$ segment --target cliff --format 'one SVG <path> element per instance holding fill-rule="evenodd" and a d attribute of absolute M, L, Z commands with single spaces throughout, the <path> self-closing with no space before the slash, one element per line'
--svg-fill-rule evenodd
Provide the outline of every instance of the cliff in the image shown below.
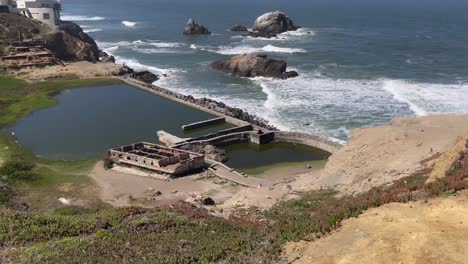
<path fill-rule="evenodd" d="M 99 61 L 99 56 L 98 47 L 92 38 L 87 35 L 79 26 L 72 22 L 63 22 L 63 25 L 56 29 L 43 24 L 38 21 L 14 14 L 0 13 L 0 49 L 3 50 L 12 43 L 19 41 L 21 35 L 24 40 L 30 39 L 43 41 L 45 48 L 49 49 L 58 58 L 65 61 L 78 61 L 82 60 L 91 61 Z"/>

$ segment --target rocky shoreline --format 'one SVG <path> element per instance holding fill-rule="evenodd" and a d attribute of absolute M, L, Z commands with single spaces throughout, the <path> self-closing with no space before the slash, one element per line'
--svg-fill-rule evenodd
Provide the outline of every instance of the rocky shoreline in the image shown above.
<path fill-rule="evenodd" d="M 265 129 L 274 131 L 278 131 L 278 128 L 274 127 L 275 126 L 269 124 L 267 120 L 257 116 L 249 113 L 239 108 L 231 107 L 222 102 L 207 98 L 195 98 L 191 95 L 185 95 L 160 87 L 132 78 L 132 75 L 125 75 L 121 76 L 117 76 L 123 79 L 132 84 L 135 84 L 165 95 L 165 96 L 184 101 L 191 104 L 197 105 L 203 108 L 234 118 L 247 122 L 254 125 Z"/>

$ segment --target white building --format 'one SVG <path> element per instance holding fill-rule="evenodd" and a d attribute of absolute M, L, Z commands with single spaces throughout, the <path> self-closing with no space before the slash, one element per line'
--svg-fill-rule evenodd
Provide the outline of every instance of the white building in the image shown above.
<path fill-rule="evenodd" d="M 0 6 L 8 6 L 11 12 L 20 14 L 30 18 L 38 20 L 44 23 L 54 27 L 60 25 L 60 18 L 61 4 L 60 0 L 0 0 Z"/>

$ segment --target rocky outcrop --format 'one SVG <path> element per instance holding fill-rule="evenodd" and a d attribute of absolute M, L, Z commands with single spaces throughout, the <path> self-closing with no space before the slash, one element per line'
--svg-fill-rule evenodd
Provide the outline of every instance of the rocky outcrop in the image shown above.
<path fill-rule="evenodd" d="M 244 32 L 248 31 L 247 27 L 241 25 L 237 25 L 237 23 L 232 29 L 231 27 L 231 31 L 236 32 Z"/>
<path fill-rule="evenodd" d="M 182 149 L 198 153 L 205 155 L 206 158 L 220 162 L 223 162 L 227 161 L 227 154 L 225 150 L 221 149 L 209 144 L 187 144 L 181 147 L 181 149 Z"/>
<path fill-rule="evenodd" d="M 211 63 L 210 66 L 214 69 L 239 76 L 246 77 L 255 77 L 259 76 L 285 79 L 298 76 L 297 72 L 293 71 L 287 72 L 287 63 L 284 61 L 272 59 L 268 58 L 267 55 L 257 54 L 247 54 L 245 55 L 240 55 L 229 58 Z"/>
<path fill-rule="evenodd" d="M 145 83 L 151 84 L 160 79 L 159 78 L 156 74 L 154 74 L 148 71 L 142 71 L 140 72 L 136 72 L 132 74 L 131 75 L 132 78 L 136 79 Z"/>
<path fill-rule="evenodd" d="M 99 57 L 101 62 L 106 63 L 110 62 L 111 63 L 115 63 L 116 61 L 115 57 L 103 51 L 100 51 L 99 53 Z"/>
<path fill-rule="evenodd" d="M 134 73 L 134 70 L 131 68 L 127 66 L 123 66 L 116 72 L 112 74 L 115 76 L 124 76 L 129 75 Z"/>
<path fill-rule="evenodd" d="M 43 42 L 45 47 L 53 53 L 59 59 L 66 61 L 78 61 L 83 60 L 95 62 L 99 60 L 99 52 L 96 44 L 93 39 L 86 34 L 79 26 L 71 22 L 64 22 L 60 27 L 56 29 L 43 24 L 38 21 L 14 14 L 0 14 L 0 19 L 4 22 L 0 27 L 0 35 L 1 39 L 0 47 L 19 40 L 20 34 L 24 40 L 28 39 Z"/>
<path fill-rule="evenodd" d="M 46 43 L 46 47 L 53 52 L 59 58 L 66 61 L 77 61 L 81 60 L 92 61 L 99 61 L 99 51 L 96 43 L 90 36 L 83 32 L 82 28 L 73 22 L 64 22 L 59 26 L 58 30 L 54 30 L 48 34 L 44 35 L 44 39 Z"/>
<path fill-rule="evenodd" d="M 294 23 L 286 14 L 279 11 L 274 11 L 276 12 L 271 12 L 264 14 L 256 19 L 254 23 L 253 30 L 255 32 L 251 32 L 247 35 L 254 37 L 264 37 L 268 38 L 272 37 L 276 37 L 276 34 L 282 33 L 288 31 L 294 31 L 300 28 L 300 27 L 294 24 Z"/>
<path fill-rule="evenodd" d="M 196 35 L 207 34 L 211 34 L 211 33 L 207 28 L 203 26 L 198 24 L 196 21 L 191 18 L 190 18 L 187 23 L 186 25 L 183 33 L 187 35 Z"/>

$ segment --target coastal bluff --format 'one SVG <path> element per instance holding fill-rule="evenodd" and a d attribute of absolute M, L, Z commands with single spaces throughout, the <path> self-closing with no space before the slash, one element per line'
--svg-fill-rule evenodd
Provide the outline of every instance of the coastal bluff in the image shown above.
<path fill-rule="evenodd" d="M 53 28 L 38 21 L 20 15 L 7 13 L 0 13 L 0 56 L 4 54 L 5 50 L 12 43 L 20 42 L 26 40 L 43 41 L 44 47 L 51 51 L 58 59 L 66 61 L 79 61 L 83 60 L 95 62 L 99 60 L 99 53 L 97 45 L 93 39 L 86 34 L 80 26 L 72 22 L 65 21 L 57 28 Z"/>

